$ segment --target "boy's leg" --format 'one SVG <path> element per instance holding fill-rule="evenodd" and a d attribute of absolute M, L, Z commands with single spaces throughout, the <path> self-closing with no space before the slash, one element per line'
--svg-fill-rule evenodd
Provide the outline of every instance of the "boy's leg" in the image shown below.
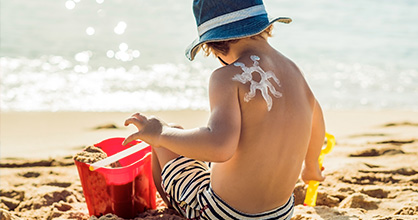
<path fill-rule="evenodd" d="M 176 157 L 180 156 L 164 148 L 154 148 L 153 146 L 152 151 L 152 169 L 154 182 L 157 189 L 161 197 L 165 203 L 168 207 L 171 207 L 171 203 L 168 200 L 166 196 L 165 192 L 162 188 L 161 183 L 161 175 L 162 169 L 165 165 L 168 162 L 173 159 L 178 158 Z"/>

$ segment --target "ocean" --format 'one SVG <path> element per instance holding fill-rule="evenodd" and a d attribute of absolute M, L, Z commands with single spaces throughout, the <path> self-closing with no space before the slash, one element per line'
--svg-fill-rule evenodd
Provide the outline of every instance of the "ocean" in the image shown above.
<path fill-rule="evenodd" d="M 34 1 L 19 0 L 0 0 L 0 110 L 4 112 L 17 111 L 123 111 L 180 110 L 187 109 L 208 110 L 208 82 L 211 72 L 220 66 L 216 59 L 200 55 L 191 63 L 184 55 L 184 49 L 193 41 L 197 34 L 190 1 L 180 0 L 41 0 Z M 294 20 L 290 25 L 275 23 L 274 36 L 268 42 L 299 65 L 318 100 L 325 109 L 389 109 L 418 110 L 418 4 L 416 0 L 391 1 L 387 0 L 319 0 L 315 1 L 303 0 L 265 0 L 267 10 L 271 16 L 288 16 Z"/>

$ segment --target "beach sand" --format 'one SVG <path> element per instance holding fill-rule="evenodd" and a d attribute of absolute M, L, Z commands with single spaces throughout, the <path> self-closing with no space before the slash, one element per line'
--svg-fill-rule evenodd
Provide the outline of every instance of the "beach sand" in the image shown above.
<path fill-rule="evenodd" d="M 332 152 L 325 157 L 324 165 L 327 178 L 319 187 L 317 207 L 307 207 L 302 205 L 306 186 L 300 182 L 295 186 L 296 208 L 292 219 L 418 219 L 418 112 L 402 111 L 325 111 L 327 131 L 335 135 L 337 144 Z M 110 137 L 125 137 L 136 130 L 132 127 L 125 128 L 122 123 L 131 113 L 96 113 L 62 112 L 48 113 L 29 112 L 25 113 L 1 113 L 0 205 L 0 215 L 2 219 L 96 219 L 88 214 L 77 170 L 71 157 L 85 146 L 93 144 Z M 205 125 L 209 114 L 204 111 L 168 111 L 145 113 L 149 115 L 155 115 L 166 121 L 180 124 L 187 128 Z M 135 219 L 181 219 L 174 211 L 165 209 L 159 199 L 159 209 L 145 212 Z M 114 215 L 100 219 L 117 219 Z"/>

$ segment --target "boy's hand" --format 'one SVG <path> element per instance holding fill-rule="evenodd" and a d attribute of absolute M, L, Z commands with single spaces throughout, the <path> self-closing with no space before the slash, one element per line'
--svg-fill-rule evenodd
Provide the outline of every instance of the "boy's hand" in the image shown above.
<path fill-rule="evenodd" d="M 136 113 L 133 115 L 125 121 L 125 126 L 127 126 L 131 124 L 135 125 L 137 127 L 138 131 L 132 134 L 125 139 L 122 144 L 125 145 L 130 142 L 137 139 L 141 139 L 145 141 L 155 147 L 159 147 L 158 141 L 161 134 L 164 126 L 168 125 L 164 122 L 154 117 L 147 118 L 146 116 L 140 114 L 140 113 Z"/>
<path fill-rule="evenodd" d="M 325 180 L 325 177 L 322 172 L 324 169 L 324 167 L 320 168 L 322 169 L 320 171 L 319 168 L 311 167 L 304 166 L 302 170 L 301 176 L 302 182 L 303 180 L 306 185 L 307 183 L 308 185 L 309 181 L 317 181 L 321 182 Z"/>

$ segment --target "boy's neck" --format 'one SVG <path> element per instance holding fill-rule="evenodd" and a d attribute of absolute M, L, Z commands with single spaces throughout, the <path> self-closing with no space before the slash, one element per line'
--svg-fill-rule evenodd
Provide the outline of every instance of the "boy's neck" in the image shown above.
<path fill-rule="evenodd" d="M 229 52 L 227 56 L 229 63 L 232 63 L 241 57 L 246 55 L 248 54 L 255 55 L 266 52 L 272 48 L 269 44 L 267 40 L 261 38 L 257 39 L 245 38 L 246 39 L 242 39 L 235 43 L 230 45 L 230 47 Z"/>

